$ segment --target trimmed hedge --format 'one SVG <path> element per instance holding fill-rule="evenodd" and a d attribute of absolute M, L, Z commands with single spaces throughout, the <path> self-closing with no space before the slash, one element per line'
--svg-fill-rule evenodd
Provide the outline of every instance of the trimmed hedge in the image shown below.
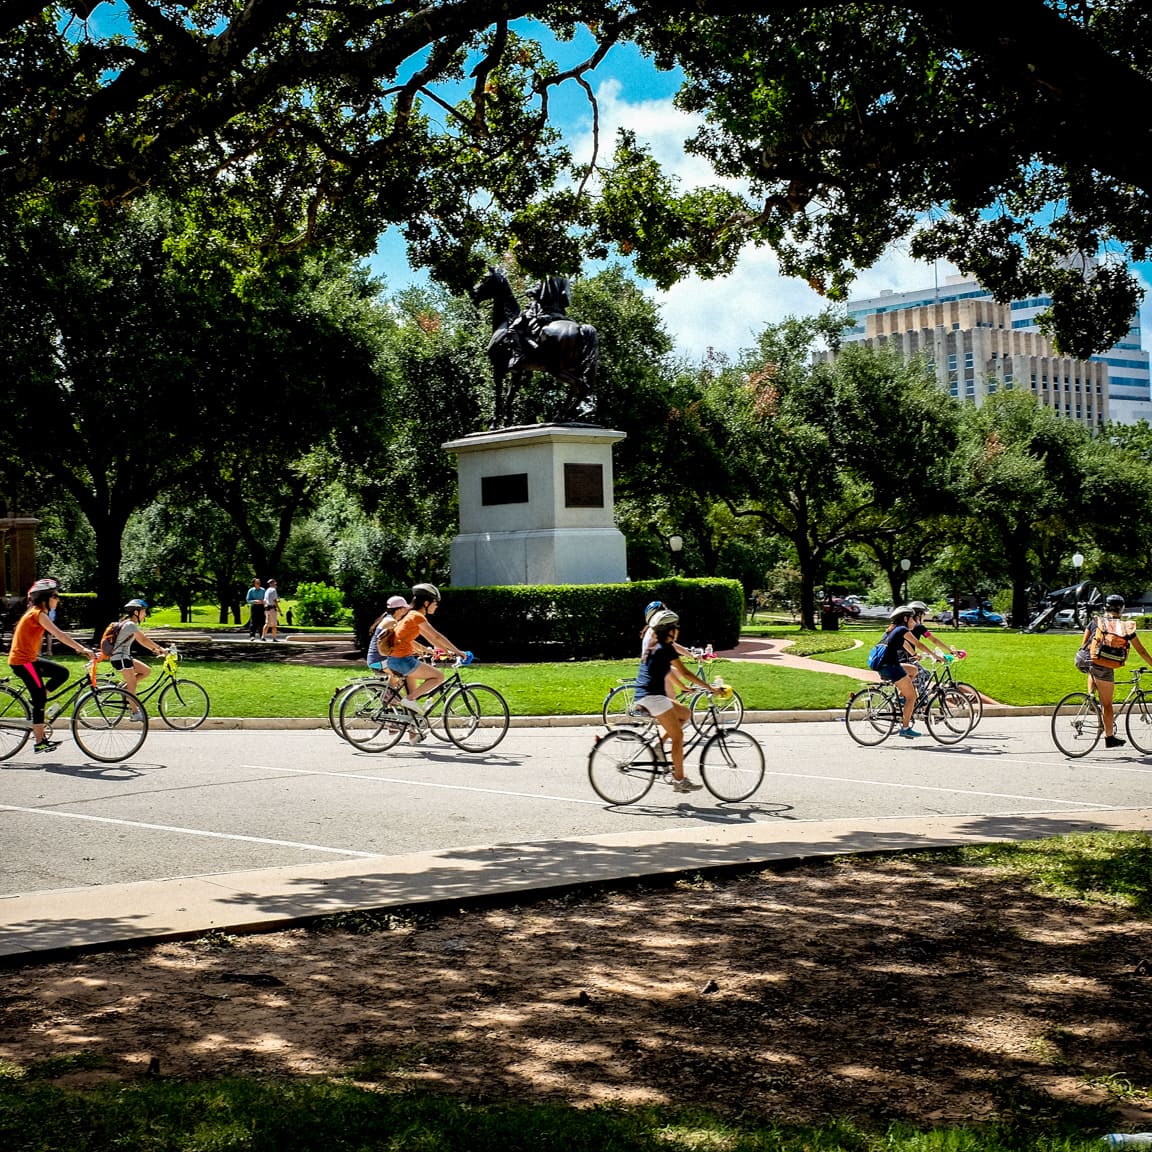
<path fill-rule="evenodd" d="M 735 647 L 743 619 L 743 592 L 739 581 L 724 579 L 671 579 L 617 584 L 545 586 L 442 587 L 442 601 L 432 623 L 457 646 L 474 651 L 484 661 L 532 661 L 630 657 L 638 654 L 644 607 L 652 600 L 662 600 L 682 616 L 681 644 L 703 647 L 710 642 L 717 650 Z M 354 606 L 358 645 L 365 647 L 367 627 L 382 609 L 380 603 Z"/>

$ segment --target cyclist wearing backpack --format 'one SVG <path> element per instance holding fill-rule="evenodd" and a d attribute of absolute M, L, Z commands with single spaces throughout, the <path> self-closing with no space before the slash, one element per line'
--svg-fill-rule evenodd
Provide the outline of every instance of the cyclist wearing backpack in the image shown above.
<path fill-rule="evenodd" d="M 912 630 L 916 612 L 909 606 L 899 606 L 889 614 L 889 625 L 881 640 L 870 653 L 868 664 L 871 669 L 878 672 L 882 680 L 895 684 L 903 699 L 903 712 L 899 736 L 914 738 L 922 735 L 911 726 L 918 693 L 913 681 L 919 668 L 913 657 L 915 648 L 919 647 L 930 654 L 930 650 L 917 640 Z"/>
<path fill-rule="evenodd" d="M 119 673 L 128 691 L 135 694 L 138 685 L 151 674 L 151 668 L 142 661 L 133 659 L 131 652 L 133 643 L 139 643 L 161 657 L 168 656 L 168 650 L 157 645 L 141 628 L 141 623 L 147 612 L 148 604 L 141 599 L 132 599 L 124 605 L 120 619 L 106 628 L 100 643 L 100 657 L 109 659 L 113 668 Z M 129 717 L 134 721 L 142 718 L 138 706 Z"/>
<path fill-rule="evenodd" d="M 366 658 L 367 666 L 375 672 L 382 673 L 387 659 L 391 654 L 394 642 L 395 627 L 409 610 L 407 598 L 396 594 L 386 601 L 386 611 L 373 624 L 370 629 L 370 638 Z"/>
<path fill-rule="evenodd" d="M 440 669 L 421 663 L 416 654 L 417 639 L 421 638 L 437 647 L 453 652 L 467 664 L 472 662 L 472 654 L 458 648 L 432 626 L 429 619 L 437 610 L 440 599 L 438 587 L 427 583 L 420 583 L 413 586 L 410 610 L 396 627 L 393 649 L 386 662 L 389 671 L 405 679 L 407 694 L 400 704 L 410 710 L 425 714 L 433 701 L 424 697 L 444 680 L 444 674 Z"/>
<path fill-rule="evenodd" d="M 1105 600 L 1105 615 L 1095 617 L 1086 628 L 1083 636 L 1082 651 L 1087 649 L 1088 692 L 1096 691 L 1100 700 L 1107 748 L 1119 748 L 1127 742 L 1115 735 L 1114 698 L 1115 671 L 1126 663 L 1129 647 L 1135 647 L 1146 663 L 1152 666 L 1152 658 L 1138 637 L 1135 621 L 1123 619 L 1125 603 L 1123 596 L 1111 593 Z M 1077 664 L 1083 668 L 1084 662 L 1078 658 Z"/>

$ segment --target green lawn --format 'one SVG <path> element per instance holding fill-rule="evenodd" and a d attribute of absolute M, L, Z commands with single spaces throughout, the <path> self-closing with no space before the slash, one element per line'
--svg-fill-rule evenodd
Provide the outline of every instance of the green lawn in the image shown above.
<path fill-rule="evenodd" d="M 965 649 L 969 655 L 955 670 L 956 677 L 968 681 L 999 702 L 1016 705 L 1052 705 L 1067 692 L 1084 688 L 1085 677 L 1074 669 L 1073 658 L 1080 643 L 1080 634 L 1071 632 L 1029 635 L 1003 630 L 965 629 L 958 633 L 942 629 L 941 633 L 955 647 Z M 876 630 L 853 632 L 862 642 L 862 647 L 844 652 L 821 654 L 818 658 L 825 662 L 864 669 L 869 651 L 883 632 Z M 1134 652 L 1131 661 L 1139 664 L 1139 659 Z"/>

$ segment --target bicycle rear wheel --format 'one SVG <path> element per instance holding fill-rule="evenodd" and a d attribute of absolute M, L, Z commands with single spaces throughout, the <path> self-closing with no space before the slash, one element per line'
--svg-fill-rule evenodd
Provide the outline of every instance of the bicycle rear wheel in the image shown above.
<path fill-rule="evenodd" d="M 639 719 L 633 712 L 635 686 L 633 682 L 626 682 L 616 686 L 607 694 L 602 709 L 602 719 L 606 727 L 613 728 L 621 724 L 634 723 Z"/>
<path fill-rule="evenodd" d="M 1090 753 L 1096 746 L 1102 734 L 1102 716 L 1094 697 L 1084 692 L 1075 692 L 1067 695 L 1056 705 L 1051 718 L 1051 730 L 1054 742 L 1060 751 L 1070 758 L 1080 758 Z"/>
<path fill-rule="evenodd" d="M 390 687 L 384 685 L 362 684 L 353 687 L 343 694 L 340 704 L 337 731 L 340 736 L 355 747 L 368 752 L 379 752 L 388 750 L 398 742 L 411 721 L 406 717 L 402 717 L 389 704 Z"/>
<path fill-rule="evenodd" d="M 1138 691 L 1130 699 L 1125 710 L 1125 727 L 1128 738 L 1133 747 L 1145 754 L 1152 754 L 1152 697 L 1142 691 Z"/>
<path fill-rule="evenodd" d="M 721 728 L 705 744 L 701 754 L 700 768 L 703 781 L 710 792 L 721 800 L 735 802 L 747 799 L 760 787 L 765 771 L 764 753 L 760 743 L 745 731 L 735 728 Z"/>
<path fill-rule="evenodd" d="M 494 689 L 482 684 L 473 683 L 459 686 L 445 701 L 443 714 L 445 728 L 450 740 L 463 750 L 471 752 L 486 752 L 497 746 L 503 739 L 509 728 L 509 710 L 504 698 Z"/>
<path fill-rule="evenodd" d="M 638 732 L 622 726 L 596 739 L 588 759 L 588 773 L 592 788 L 600 798 L 610 805 L 625 805 L 637 802 L 649 792 L 656 778 L 657 764 L 654 749 Z"/>
<path fill-rule="evenodd" d="M 955 687 L 938 689 L 928 700 L 926 710 L 926 721 L 929 732 L 937 742 L 947 745 L 955 744 L 968 735 L 975 723 L 971 700 L 964 692 Z"/>
<path fill-rule="evenodd" d="M 0 761 L 6 760 L 17 754 L 25 745 L 31 733 L 30 711 L 26 699 L 6 687 L 0 686 Z"/>
<path fill-rule="evenodd" d="M 717 701 L 715 705 L 717 719 L 720 727 L 727 728 L 737 728 L 742 721 L 744 714 L 744 705 L 738 693 L 733 689 L 730 696 L 722 701 Z M 691 720 L 694 729 L 699 732 L 710 726 L 709 694 L 701 690 L 693 695 L 690 702 Z"/>
<path fill-rule="evenodd" d="M 355 688 L 366 683 L 375 683 L 377 678 L 361 677 L 337 687 L 330 698 L 328 709 L 329 727 L 339 733 L 339 710 L 344 696 Z"/>
<path fill-rule="evenodd" d="M 71 731 L 77 746 L 89 757 L 100 762 L 113 763 L 128 759 L 144 744 L 148 729 L 148 716 L 143 706 L 136 697 L 123 689 L 109 686 L 90 689 L 82 694 L 76 703 L 71 720 Z M 140 718 L 135 720 L 131 718 L 134 713 Z"/>
<path fill-rule="evenodd" d="M 879 745 L 896 730 L 899 718 L 892 697 L 879 688 L 871 687 L 860 690 L 851 696 L 846 707 L 845 722 L 850 736 L 860 745 L 869 747 Z"/>
<path fill-rule="evenodd" d="M 204 688 L 196 682 L 186 679 L 173 679 L 162 689 L 158 701 L 159 712 L 164 722 L 171 728 L 188 731 L 193 730 L 201 726 L 209 714 L 210 702 L 208 694 Z"/>

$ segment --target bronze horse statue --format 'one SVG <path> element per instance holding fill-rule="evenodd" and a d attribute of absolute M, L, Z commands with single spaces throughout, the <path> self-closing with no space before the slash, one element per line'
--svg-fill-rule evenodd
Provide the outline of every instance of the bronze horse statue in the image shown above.
<path fill-rule="evenodd" d="M 492 301 L 492 335 L 487 351 L 492 366 L 495 388 L 493 427 L 501 427 L 512 422 L 517 396 L 532 373 L 543 372 L 568 385 L 567 395 L 549 418 L 558 422 L 571 421 L 588 415 L 599 361 L 599 342 L 596 328 L 567 319 L 566 309 L 570 301 L 567 281 L 561 277 L 548 277 L 529 293 L 533 301 L 522 311 L 506 274 L 502 269 L 491 267 L 469 293 L 473 303 Z"/>

